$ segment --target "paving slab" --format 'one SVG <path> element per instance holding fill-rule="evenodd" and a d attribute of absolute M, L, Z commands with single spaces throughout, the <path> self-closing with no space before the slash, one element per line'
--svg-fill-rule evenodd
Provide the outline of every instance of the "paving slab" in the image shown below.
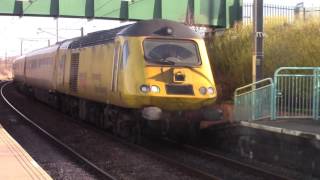
<path fill-rule="evenodd" d="M 52 178 L 39 166 L 37 162 L 33 160 L 31 156 L 16 142 L 0 124 L 0 179 L 4 179 L 8 180 L 13 179 L 33 180 L 36 179 L 47 180 L 51 180 Z"/>
<path fill-rule="evenodd" d="M 281 119 L 279 120 L 265 120 L 249 121 L 251 122 L 245 121 L 241 121 L 241 125 L 253 128 L 261 129 L 274 132 L 290 135 L 307 137 L 314 138 L 318 140 L 320 140 L 320 121 L 308 119 Z"/>

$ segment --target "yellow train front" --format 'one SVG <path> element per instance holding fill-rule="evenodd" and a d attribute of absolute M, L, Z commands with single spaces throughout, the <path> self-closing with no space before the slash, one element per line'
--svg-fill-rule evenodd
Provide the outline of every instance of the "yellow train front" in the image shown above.
<path fill-rule="evenodd" d="M 143 108 L 145 117 L 155 118 L 147 114 L 147 109 L 155 109 L 159 108 L 158 111 L 177 111 L 197 109 L 213 103 L 216 97 L 215 86 L 204 42 L 199 36 L 186 26 L 168 21 L 147 21 L 138 23 L 122 31 L 118 35 L 118 41 L 122 46 L 122 53 L 114 74 L 113 90 L 118 92 L 120 96 L 115 102 L 120 106 L 132 108 Z"/>
<path fill-rule="evenodd" d="M 47 82 L 39 76 L 33 78 L 27 77 L 24 84 L 28 85 L 33 89 L 46 89 L 63 111 L 78 116 L 82 119 L 87 119 L 104 127 L 112 127 L 116 133 L 126 136 L 137 129 L 141 129 L 141 124 L 150 126 L 157 124 L 161 127 L 161 131 L 167 131 L 175 124 L 187 124 L 191 122 L 198 122 L 202 118 L 193 114 L 199 114 L 201 108 L 213 103 L 217 96 L 215 86 L 205 45 L 201 37 L 185 25 L 171 21 L 163 20 L 148 20 L 111 30 L 92 33 L 86 36 L 65 41 L 53 48 L 56 53 L 48 56 L 51 60 L 42 72 L 52 73 L 50 75 L 41 77 L 53 77 Z M 35 59 L 27 55 L 25 59 L 31 61 Z M 42 84 L 50 84 L 50 86 L 41 87 Z M 30 74 L 27 67 L 25 75 Z M 32 78 L 32 82 L 27 81 Z M 37 79 L 40 83 L 36 83 Z"/>

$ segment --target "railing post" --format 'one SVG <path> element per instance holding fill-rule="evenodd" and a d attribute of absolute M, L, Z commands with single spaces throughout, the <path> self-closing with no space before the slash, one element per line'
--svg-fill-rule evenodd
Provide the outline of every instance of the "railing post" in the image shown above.
<path fill-rule="evenodd" d="M 314 70 L 314 109 L 313 107 L 314 116 L 313 116 L 315 120 L 318 120 L 319 118 L 319 95 L 320 91 L 319 90 L 320 86 L 319 77 L 320 79 L 319 72 L 319 68 L 318 68 Z"/>
<path fill-rule="evenodd" d="M 251 120 L 255 120 L 255 112 L 256 114 L 255 110 L 256 112 L 255 103 L 255 98 L 256 98 L 255 96 L 256 92 L 255 94 L 256 84 L 252 84 L 251 91 L 252 95 L 251 93 Z"/>
<path fill-rule="evenodd" d="M 233 118 L 234 121 L 238 121 L 237 116 L 235 115 L 239 114 L 237 112 L 238 107 L 237 109 L 238 105 L 237 104 L 238 102 L 236 92 L 234 92 L 234 103 L 233 116 L 234 120 Z"/>
<path fill-rule="evenodd" d="M 274 101 L 275 103 L 275 80 L 274 78 L 274 83 L 272 83 L 271 88 L 271 100 L 270 104 L 271 116 L 271 120 L 275 120 L 275 109 L 276 109 L 275 105 Z"/>
<path fill-rule="evenodd" d="M 313 73 L 313 104 L 312 109 L 313 115 L 312 115 L 315 120 L 317 120 L 318 112 L 319 112 L 318 107 L 318 92 L 317 88 L 318 90 L 317 83 L 318 85 L 317 78 L 317 70 L 314 70 Z"/>
<path fill-rule="evenodd" d="M 271 113 L 272 111 L 271 120 L 276 120 L 277 106 L 277 91 L 276 87 L 277 89 L 278 78 L 277 76 L 279 71 L 281 70 L 279 69 L 275 71 L 274 76 L 274 81 L 272 89 L 272 108 Z"/>

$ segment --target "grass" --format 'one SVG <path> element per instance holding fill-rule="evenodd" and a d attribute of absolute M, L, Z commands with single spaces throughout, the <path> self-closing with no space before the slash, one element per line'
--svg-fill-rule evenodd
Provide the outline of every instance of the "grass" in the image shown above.
<path fill-rule="evenodd" d="M 264 77 L 271 77 L 276 69 L 283 66 L 320 66 L 320 21 L 314 20 L 310 20 L 305 22 L 298 21 L 291 24 L 281 22 L 275 23 L 267 23 L 264 28 L 265 32 L 264 51 L 264 58 L 263 71 Z M 245 26 L 239 25 L 234 28 L 227 30 L 222 36 L 215 36 L 211 39 L 207 39 L 207 47 L 219 92 L 220 92 L 219 99 L 223 101 L 230 100 L 232 99 L 234 90 L 238 87 L 251 83 L 252 79 L 252 26 Z"/>

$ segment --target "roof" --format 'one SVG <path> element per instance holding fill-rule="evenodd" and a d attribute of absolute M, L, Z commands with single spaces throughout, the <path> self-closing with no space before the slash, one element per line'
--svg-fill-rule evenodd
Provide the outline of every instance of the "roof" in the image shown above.
<path fill-rule="evenodd" d="M 69 48 L 73 49 L 76 48 L 90 46 L 101 44 L 103 44 L 109 41 L 114 39 L 117 35 L 117 33 L 127 27 L 129 25 L 125 25 L 114 29 L 98 31 L 96 32 L 90 33 L 87 35 L 82 37 L 74 38 L 73 42 L 71 44 L 70 42 Z"/>
<path fill-rule="evenodd" d="M 201 38 L 198 34 L 185 25 L 180 23 L 168 20 L 165 20 L 158 19 L 154 20 L 140 21 L 126 28 L 119 32 L 119 35 L 128 36 L 169 36 L 177 38 Z M 173 30 L 171 34 L 167 34 L 166 30 L 169 28 Z"/>
<path fill-rule="evenodd" d="M 114 38 L 119 35 L 124 36 L 150 36 L 159 37 L 182 38 L 202 38 L 198 34 L 185 25 L 177 22 L 166 20 L 156 19 L 158 20 L 152 20 L 140 21 L 136 23 L 119 27 L 114 29 L 106 30 L 99 31 L 91 33 L 83 37 L 74 38 L 73 42 L 68 47 L 72 49 L 82 47 L 90 46 L 107 43 L 108 42 L 113 41 Z M 171 29 L 171 33 L 167 34 L 167 30 L 169 28 Z"/>

